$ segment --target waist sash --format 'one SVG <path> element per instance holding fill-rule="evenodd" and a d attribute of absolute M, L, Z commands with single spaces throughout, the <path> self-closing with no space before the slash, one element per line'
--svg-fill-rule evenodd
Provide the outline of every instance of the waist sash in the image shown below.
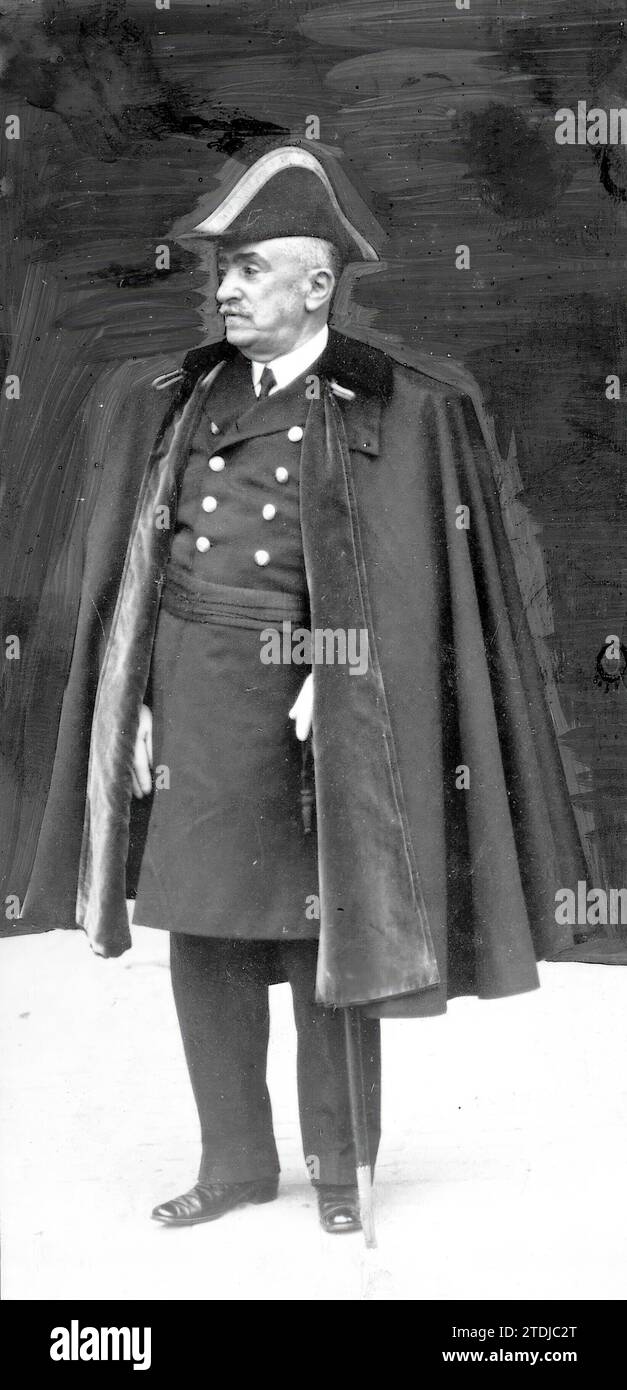
<path fill-rule="evenodd" d="M 178 567 L 169 566 L 161 600 L 163 608 L 172 615 L 189 621 L 257 629 L 261 629 L 270 624 L 281 624 L 284 620 L 305 627 L 309 620 L 308 605 L 304 596 L 221 584 L 209 581 L 199 581 Z"/>

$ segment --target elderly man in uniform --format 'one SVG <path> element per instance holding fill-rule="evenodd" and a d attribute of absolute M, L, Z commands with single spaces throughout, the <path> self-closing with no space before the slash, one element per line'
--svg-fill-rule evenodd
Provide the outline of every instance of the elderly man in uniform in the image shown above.
<path fill-rule="evenodd" d="M 205 235 L 219 236 L 217 300 L 231 351 L 207 393 L 206 406 L 188 448 L 153 653 L 150 702 L 142 707 L 133 770 L 135 796 L 151 792 L 151 766 L 167 765 L 171 786 L 155 797 L 143 853 L 134 920 L 171 930 L 171 981 L 200 1120 L 203 1150 L 198 1182 L 190 1191 L 154 1209 L 155 1218 L 174 1225 L 212 1220 L 238 1204 L 268 1202 L 278 1195 L 278 1163 L 265 1070 L 269 1023 L 268 984 L 277 978 L 291 984 L 298 1041 L 298 1095 L 303 1146 L 325 1230 L 344 1233 L 359 1227 L 342 1013 L 315 1003 L 318 876 L 315 835 L 305 833 L 300 810 L 301 748 L 311 725 L 312 680 L 298 663 L 261 664 L 260 634 L 287 623 L 308 631 L 310 618 L 299 516 L 300 448 L 308 413 L 312 377 L 328 345 L 328 315 L 343 261 L 358 250 L 316 174 L 284 161 L 253 196 L 243 179 L 238 198 L 202 226 Z M 379 1134 L 379 1023 L 366 1023 L 371 1152 L 374 1162 Z"/>
<path fill-rule="evenodd" d="M 295 144 L 266 153 L 245 170 L 197 231 L 218 242 L 218 303 L 227 339 L 197 349 L 137 400 L 86 406 L 84 502 L 68 550 L 86 560 L 55 759 L 23 918 L 49 926 L 80 923 L 101 955 L 118 955 L 131 945 L 126 912 L 131 806 L 150 810 L 136 886 L 134 921 L 170 932 L 172 981 L 187 1063 L 200 1118 L 202 1155 L 197 1184 L 154 1209 L 157 1221 L 182 1226 L 214 1220 L 238 1205 L 270 1201 L 277 1196 L 278 1164 L 266 1078 L 269 984 L 290 981 L 298 1039 L 298 1093 L 304 1153 L 325 1231 L 342 1234 L 360 1228 L 341 1007 L 363 1004 L 364 1084 L 371 1165 L 379 1141 L 379 1016 L 440 1014 L 455 995 L 501 996 L 537 987 L 536 960 L 572 943 L 553 915 L 555 887 L 586 877 L 583 859 L 495 491 L 489 442 L 475 388 L 400 364 L 389 355 L 328 328 L 329 311 L 342 265 L 379 258 L 347 209 L 347 189 L 311 150 Z M 367 634 L 369 659 L 363 668 L 261 661 L 262 638 L 285 626 Z M 302 815 L 301 778 L 314 694 L 315 834 Z M 60 571 L 59 586 L 79 568 L 70 558 Z"/>

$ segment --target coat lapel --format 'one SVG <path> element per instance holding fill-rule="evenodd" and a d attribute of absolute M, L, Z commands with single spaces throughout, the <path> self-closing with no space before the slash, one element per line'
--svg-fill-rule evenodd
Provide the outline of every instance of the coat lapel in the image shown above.
<path fill-rule="evenodd" d="M 215 439 L 215 450 L 239 444 L 251 438 L 257 438 L 284 431 L 286 427 L 286 396 L 289 397 L 289 408 L 293 413 L 289 422 L 294 425 L 304 425 L 309 405 L 303 391 L 288 386 L 285 390 L 261 400 L 254 399 L 248 408 Z"/>

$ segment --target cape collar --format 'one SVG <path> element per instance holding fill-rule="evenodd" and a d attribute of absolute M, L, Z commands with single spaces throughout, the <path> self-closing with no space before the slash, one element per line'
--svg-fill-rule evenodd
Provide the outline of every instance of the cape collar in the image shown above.
<path fill-rule="evenodd" d="M 391 359 L 383 352 L 365 343 L 334 331 L 330 330 L 327 346 L 315 364 L 319 374 L 340 387 L 364 397 L 377 399 L 380 404 L 386 404 L 391 399 L 393 387 Z M 190 351 L 183 361 L 183 372 L 190 386 L 200 377 L 207 374 L 221 361 L 238 355 L 238 349 L 223 339 Z"/>

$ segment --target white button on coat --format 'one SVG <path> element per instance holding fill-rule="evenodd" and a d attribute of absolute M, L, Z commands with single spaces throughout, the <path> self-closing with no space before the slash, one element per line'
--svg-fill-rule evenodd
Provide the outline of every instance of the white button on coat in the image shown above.
<path fill-rule="evenodd" d="M 269 503 L 264 505 L 262 511 L 262 515 L 265 520 L 272 520 L 276 515 L 276 508 L 273 504 Z"/>
<path fill-rule="evenodd" d="M 297 425 L 290 427 L 286 435 L 291 442 L 299 442 L 303 437 L 303 431 L 302 427 Z"/>
<path fill-rule="evenodd" d="M 275 476 L 276 480 L 280 483 L 284 483 L 288 480 L 289 474 L 287 468 L 280 466 L 275 469 Z"/>
<path fill-rule="evenodd" d="M 199 536 L 196 541 L 196 547 L 199 552 L 204 553 L 210 549 L 211 543 L 208 537 L 204 536 Z"/>
<path fill-rule="evenodd" d="M 215 511 L 217 504 L 217 499 L 209 494 L 202 499 L 202 509 L 208 513 Z"/>
<path fill-rule="evenodd" d="M 219 427 L 217 423 L 211 420 L 210 427 L 211 433 L 215 435 L 219 433 Z"/>
<path fill-rule="evenodd" d="M 213 471 L 218 472 L 223 470 L 225 466 L 225 459 L 221 456 L 212 456 L 209 460 L 209 468 Z"/>
<path fill-rule="evenodd" d="M 270 555 L 266 550 L 260 549 L 255 552 L 254 558 L 257 565 L 264 566 L 268 564 L 270 560 Z"/>

